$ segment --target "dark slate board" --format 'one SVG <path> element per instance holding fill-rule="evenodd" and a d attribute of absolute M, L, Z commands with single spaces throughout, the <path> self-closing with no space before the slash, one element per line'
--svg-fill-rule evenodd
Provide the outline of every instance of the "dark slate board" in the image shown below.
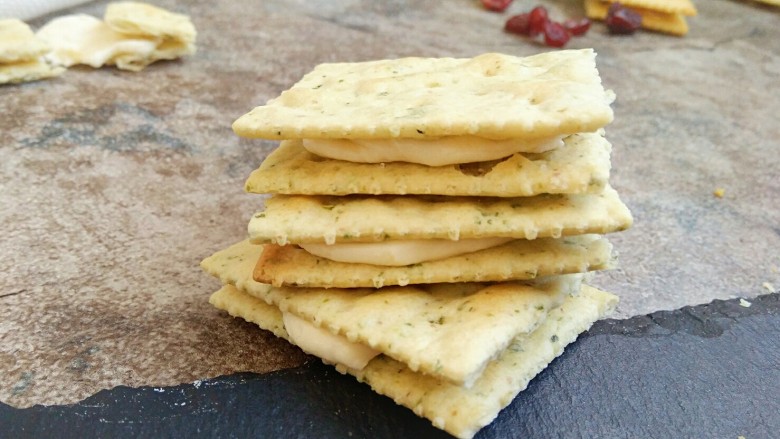
<path fill-rule="evenodd" d="M 750 308 L 740 306 L 738 301 L 716 301 L 710 304 L 622 320 L 606 320 L 597 323 L 531 383 L 495 421 L 478 434 L 480 439 L 512 437 L 525 438 L 571 437 L 738 438 L 780 438 L 780 295 L 772 294 L 756 298 Z M 0 402 L 0 437 L 263 437 L 286 438 L 444 438 L 451 437 L 348 376 L 343 376 L 314 360 L 302 368 L 263 375 L 238 374 L 192 384 L 163 388 L 119 388 L 103 391 L 75 405 L 15 409 Z"/>

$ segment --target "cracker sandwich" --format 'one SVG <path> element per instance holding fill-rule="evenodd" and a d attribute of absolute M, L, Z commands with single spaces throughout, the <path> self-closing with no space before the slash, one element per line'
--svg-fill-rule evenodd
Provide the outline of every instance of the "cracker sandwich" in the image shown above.
<path fill-rule="evenodd" d="M 248 238 L 206 258 L 201 266 L 225 284 L 209 299 L 214 306 L 259 325 L 368 385 L 458 438 L 470 438 L 494 419 L 531 380 L 585 330 L 616 307 L 617 297 L 585 284 L 593 271 L 611 268 L 616 263 L 612 247 L 604 235 L 631 227 L 632 216 L 609 183 L 611 146 L 602 129 L 613 120 L 613 94 L 602 87 L 593 50 L 569 50 L 520 58 L 491 52 L 470 59 L 416 58 L 319 65 L 287 91 L 238 119 L 232 127 L 239 136 L 282 141 L 245 182 L 248 193 L 270 194 L 263 209 L 250 218 Z"/>

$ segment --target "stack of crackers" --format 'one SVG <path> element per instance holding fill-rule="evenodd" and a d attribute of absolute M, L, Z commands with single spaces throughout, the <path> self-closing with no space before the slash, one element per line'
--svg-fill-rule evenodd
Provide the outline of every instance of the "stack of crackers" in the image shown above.
<path fill-rule="evenodd" d="M 281 140 L 281 144 L 250 176 L 245 186 L 248 192 L 273 194 L 249 223 L 249 238 L 203 260 L 202 267 L 225 283 L 210 299 L 213 305 L 261 326 L 349 374 L 457 437 L 469 438 L 495 418 L 529 382 L 587 327 L 613 310 L 618 298 L 583 283 L 587 272 L 613 267 L 612 247 L 603 235 L 629 228 L 632 216 L 608 182 L 611 148 L 602 128 L 612 121 L 612 93 L 603 89 L 592 50 L 571 50 L 522 58 L 488 53 L 471 59 L 417 58 L 320 65 L 277 98 L 239 118 L 232 127 L 240 136 Z"/>
<path fill-rule="evenodd" d="M 36 37 L 28 25 L 17 19 L 0 19 L 0 84 L 25 82 L 49 78 L 60 74 L 65 70 L 60 67 L 50 65 L 44 59 L 44 55 L 50 51 L 49 45 L 41 39 Z"/>
<path fill-rule="evenodd" d="M 584 3 L 586 15 L 592 19 L 603 20 L 607 17 L 610 4 L 618 2 L 641 15 L 642 19 L 641 26 L 646 29 L 681 36 L 686 35 L 689 29 L 686 18 L 697 15 L 697 10 L 691 0 L 585 0 Z"/>

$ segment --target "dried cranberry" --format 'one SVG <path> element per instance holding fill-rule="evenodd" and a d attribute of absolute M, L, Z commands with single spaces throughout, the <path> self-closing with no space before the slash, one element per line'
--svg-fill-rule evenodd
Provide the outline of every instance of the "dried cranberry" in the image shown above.
<path fill-rule="evenodd" d="M 482 0 L 482 4 L 486 9 L 497 12 L 502 12 L 511 4 L 513 0 Z"/>
<path fill-rule="evenodd" d="M 533 8 L 530 12 L 529 17 L 529 33 L 532 37 L 540 34 L 544 32 L 544 26 L 549 20 L 548 16 L 548 12 L 546 8 L 542 6 L 538 6 Z"/>
<path fill-rule="evenodd" d="M 633 34 L 641 25 L 642 19 L 641 15 L 617 2 L 610 4 L 607 16 L 605 21 L 610 32 L 614 34 Z"/>
<path fill-rule="evenodd" d="M 547 46 L 556 47 L 562 47 L 569 41 L 570 37 L 569 33 L 563 25 L 557 22 L 551 21 L 547 21 L 544 25 L 544 41 Z"/>
<path fill-rule="evenodd" d="M 583 35 L 588 31 L 591 24 L 591 20 L 586 17 L 576 19 L 569 19 L 565 20 L 562 24 L 568 31 L 571 35 L 575 36 L 579 36 Z"/>
<path fill-rule="evenodd" d="M 530 31 L 529 24 L 530 16 L 528 13 L 526 13 L 513 16 L 507 21 L 505 25 L 505 29 L 507 32 L 519 34 L 524 35 L 530 35 Z"/>

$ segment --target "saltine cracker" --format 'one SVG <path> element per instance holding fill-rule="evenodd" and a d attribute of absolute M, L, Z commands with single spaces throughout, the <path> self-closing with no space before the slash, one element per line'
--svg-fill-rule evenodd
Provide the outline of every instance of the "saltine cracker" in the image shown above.
<path fill-rule="evenodd" d="M 608 186 L 601 194 L 539 195 L 534 197 L 498 198 L 420 196 L 348 196 L 344 197 L 276 195 L 267 199 L 265 211 L 254 214 L 248 225 L 249 236 L 255 243 L 296 244 L 301 243 L 374 242 L 409 239 L 468 239 L 490 237 L 509 237 L 521 239 L 534 239 L 538 237 L 556 237 L 590 233 L 603 234 L 627 229 L 632 223 L 631 213 L 619 198 L 617 192 Z"/>
<path fill-rule="evenodd" d="M 486 282 L 533 279 L 544 276 L 584 272 L 612 268 L 614 264 L 611 245 L 606 238 L 595 235 L 580 235 L 560 239 L 544 238 L 533 240 L 515 240 L 499 246 L 448 258 L 397 267 L 366 264 L 338 262 L 315 256 L 294 245 L 280 246 L 266 244 L 252 275 L 256 281 L 277 286 L 290 286 L 332 288 L 380 287 L 399 285 L 464 282 Z"/>
<path fill-rule="evenodd" d="M 405 137 L 431 139 L 442 136 L 470 135 L 494 139 L 551 137 L 556 135 L 595 131 L 613 120 L 611 105 L 614 95 L 604 90 L 595 63 L 595 52 L 591 49 L 557 51 L 520 58 L 502 54 L 488 53 L 469 59 L 439 58 L 409 58 L 351 63 L 321 63 L 291 88 L 262 106 L 257 107 L 234 122 L 233 130 L 242 137 L 275 139 L 320 138 L 379 139 Z"/>
<path fill-rule="evenodd" d="M 467 388 L 412 371 L 403 364 L 386 356 L 375 357 L 363 370 L 351 370 L 339 365 L 337 369 L 350 374 L 371 386 L 374 391 L 392 398 L 396 403 L 414 411 L 417 415 L 428 419 L 437 427 L 461 439 L 470 439 L 483 427 L 491 423 L 514 398 L 542 370 L 595 321 L 613 312 L 618 300 L 615 296 L 583 284 L 581 294 L 567 297 L 559 307 L 553 309 L 537 329 L 531 333 L 517 336 L 496 360 L 490 363 L 471 387 Z M 282 313 L 279 309 L 230 285 L 226 285 L 211 296 L 210 301 L 216 307 L 227 311 L 232 315 L 257 324 L 262 328 L 273 332 L 278 336 L 291 341 L 283 328 Z"/>
<path fill-rule="evenodd" d="M 582 275 L 551 276 L 533 284 L 513 283 L 484 284 L 464 283 L 418 286 L 352 289 L 335 289 L 275 287 L 253 281 L 252 273 L 259 251 L 238 243 L 214 254 L 201 263 L 204 270 L 217 277 L 225 284 L 230 284 L 281 309 L 346 338 L 350 341 L 364 344 L 407 365 L 411 370 L 435 376 L 460 385 L 470 385 L 481 373 L 487 364 L 501 352 L 516 335 L 533 331 L 545 318 L 549 310 L 559 305 L 566 296 L 579 290 Z M 467 340 L 459 336 L 464 333 L 470 334 Z"/>
<path fill-rule="evenodd" d="M 609 179 L 611 144 L 599 133 L 573 134 L 564 140 L 564 146 L 543 153 L 531 154 L 516 154 L 503 160 L 482 163 L 433 167 L 411 163 L 397 162 L 378 164 L 348 162 L 320 157 L 305 150 L 299 140 L 283 141 L 248 178 L 245 184 L 245 191 L 254 193 L 300 194 L 304 195 L 391 194 L 433 194 L 453 196 L 483 196 L 522 197 L 548 193 L 596 193 L 602 191 Z"/>

